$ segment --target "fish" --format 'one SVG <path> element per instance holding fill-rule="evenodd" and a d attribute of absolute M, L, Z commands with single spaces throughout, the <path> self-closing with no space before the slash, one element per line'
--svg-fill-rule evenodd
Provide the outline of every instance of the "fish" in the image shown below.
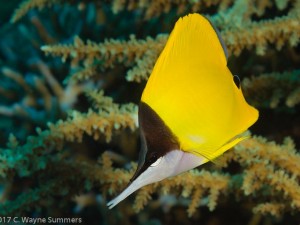
<path fill-rule="evenodd" d="M 199 166 L 209 161 L 213 161 L 218 157 L 241 141 L 248 137 L 244 132 L 258 120 L 259 111 L 247 103 L 243 95 L 240 81 L 238 76 L 232 74 L 227 66 L 228 52 L 219 32 L 206 16 L 195 13 L 184 16 L 178 19 L 170 35 L 164 48 L 156 62 L 142 94 L 139 106 L 138 117 L 141 145 L 137 169 L 126 188 L 116 197 L 106 204 L 111 209 L 131 194 L 142 187 L 182 173 Z"/>

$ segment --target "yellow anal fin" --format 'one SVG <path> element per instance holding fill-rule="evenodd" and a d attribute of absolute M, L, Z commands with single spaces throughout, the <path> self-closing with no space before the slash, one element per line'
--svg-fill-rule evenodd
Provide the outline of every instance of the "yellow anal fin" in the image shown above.
<path fill-rule="evenodd" d="M 217 150 L 209 149 L 201 149 L 195 152 L 195 151 L 193 152 L 205 158 L 209 161 L 211 161 L 216 164 L 219 164 L 217 158 L 223 154 L 225 152 L 230 149 L 237 144 L 243 140 L 244 140 L 250 137 L 249 133 L 247 132 L 243 132 L 242 134 L 238 135 L 227 142 L 219 148 Z"/>

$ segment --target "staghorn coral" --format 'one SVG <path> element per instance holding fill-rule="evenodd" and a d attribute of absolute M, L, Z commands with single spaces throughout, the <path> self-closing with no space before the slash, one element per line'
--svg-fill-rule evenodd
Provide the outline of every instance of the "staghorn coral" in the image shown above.
<path fill-rule="evenodd" d="M 71 57 L 71 65 L 76 66 L 81 61 L 85 68 L 71 76 L 68 80 L 73 80 L 78 81 L 90 78 L 91 74 L 95 74 L 94 70 L 96 69 L 95 62 L 96 61 L 104 62 L 97 65 L 100 70 L 111 67 L 114 67 L 116 63 L 121 63 L 124 65 L 129 67 L 136 62 L 136 65 L 128 71 L 126 79 L 130 81 L 140 81 L 148 77 L 155 62 L 167 39 L 167 36 L 163 35 L 159 35 L 154 39 L 149 37 L 145 40 L 136 40 L 135 36 L 131 34 L 129 41 L 107 40 L 99 44 L 88 40 L 86 44 L 78 37 L 74 37 L 74 45 L 65 45 L 43 46 L 41 48 L 47 55 L 51 54 L 52 55 L 61 57 L 63 62 L 65 62 L 67 58 Z"/>
<path fill-rule="evenodd" d="M 66 1 L 60 0 L 24 0 L 15 11 L 10 21 L 13 23 L 19 20 L 30 11 L 30 10 L 35 9 L 41 10 L 46 7 L 50 7 L 56 4 L 59 4 L 64 2 L 69 3 L 73 3 L 76 1 L 72 0 L 68 0 Z M 82 6 L 81 7 L 79 3 L 79 7 L 79 9 L 84 6 Z"/>
<path fill-rule="evenodd" d="M 188 199 L 192 198 L 188 208 L 189 215 L 192 216 L 199 204 L 208 206 L 211 211 L 215 209 L 221 194 L 223 203 L 225 197 L 234 196 L 238 202 L 241 199 L 254 198 L 256 205 L 253 210 L 263 214 L 271 214 L 275 216 L 282 215 L 284 212 L 299 211 L 300 207 L 300 201 L 299 196 L 300 188 L 296 181 L 299 177 L 299 168 L 300 156 L 295 151 L 293 142 L 288 138 L 282 146 L 278 145 L 273 142 L 268 142 L 259 136 L 241 143 L 232 151 L 222 157 L 223 168 L 227 167 L 229 161 L 236 161 L 241 167 L 238 173 L 230 174 L 219 171 L 211 172 L 203 170 L 202 171 L 192 170 L 183 174 L 146 187 L 139 191 L 135 198 L 134 209 L 139 212 L 149 201 L 153 192 L 160 192 L 164 195 L 176 194 Z M 117 169 L 112 167 L 113 164 L 108 154 L 104 153 L 101 158 L 100 165 L 92 166 L 84 162 L 64 162 L 60 163 L 61 169 L 81 168 L 79 173 L 81 178 L 85 183 L 91 182 L 101 187 L 103 191 L 113 194 L 122 189 L 129 180 L 136 166 L 129 170 Z M 2 212 L 4 207 L 8 211 L 4 214 L 14 213 L 23 207 L 8 207 L 14 204 L 21 205 L 25 202 L 18 199 L 14 202 L 9 202 L 2 206 Z M 35 201 L 42 197 L 33 190 L 26 193 L 26 203 L 27 207 Z M 283 198 L 279 203 L 270 203 L 268 199 L 279 195 Z M 48 185 L 40 189 L 51 195 L 53 188 L 57 189 Z M 57 181 L 49 181 L 53 185 L 61 184 Z M 28 196 L 34 196 L 34 199 L 28 201 Z M 248 177 L 256 174 L 255 179 Z M 270 182 L 264 182 L 265 179 L 270 180 Z M 256 198 L 261 195 L 264 198 Z M 206 199 L 203 203 L 200 199 Z M 72 187 L 66 186 L 67 190 Z M 53 162 L 49 161 L 47 166 Z M 230 178 L 235 176 L 235 180 Z M 21 200 L 24 196 L 19 196 Z M 294 162 L 291 166 L 290 162 Z"/>
<path fill-rule="evenodd" d="M 23 215 L 41 217 L 53 216 L 62 217 L 70 216 L 83 218 L 83 224 L 191 224 L 195 223 L 212 224 L 294 224 L 300 219 L 299 148 L 300 133 L 299 126 L 299 26 L 299 0 L 253 1 L 246 0 L 176 1 L 88 1 L 26 0 L 12 10 L 11 22 L 0 29 L 2 37 L 0 41 L 0 62 L 3 84 L 0 88 L 2 112 L 10 113 L 0 115 L 1 143 L 0 154 L 0 216 Z M 126 186 L 135 169 L 139 143 L 137 135 L 137 106 L 142 89 L 164 44 L 173 25 L 180 14 L 199 12 L 207 15 L 220 30 L 230 54 L 229 67 L 242 78 L 242 87 L 247 100 L 260 109 L 261 119 L 252 129 L 253 137 L 244 141 L 218 159 L 216 165 L 209 164 L 164 181 L 147 186 L 119 205 L 117 209 L 108 212 L 105 203 Z M 34 114 L 35 110 L 45 116 L 37 123 Z M 21 112 L 29 114 L 34 121 L 29 120 Z M 9 117 L 17 126 L 7 122 Z M 35 11 L 50 6 L 49 10 Z M 19 21 L 26 13 L 30 16 Z M 54 113 L 55 117 L 49 117 L 50 112 Z M 21 118 L 19 122 L 15 122 L 17 116 Z"/>
<path fill-rule="evenodd" d="M 59 120 L 56 124 L 48 123 L 49 129 L 43 131 L 39 128 L 37 128 L 38 137 L 29 137 L 25 145 L 20 146 L 17 139 L 12 135 L 11 135 L 7 144 L 8 148 L 1 149 L 1 160 L 0 173 L 2 177 L 6 177 L 6 173 L 9 168 L 13 168 L 19 172 L 23 176 L 27 175 L 35 171 L 33 168 L 29 169 L 32 165 L 32 161 L 33 157 L 39 157 L 34 154 L 47 154 L 51 151 L 56 150 L 61 150 L 63 147 L 65 142 L 81 142 L 84 134 L 88 134 L 98 141 L 102 133 L 108 143 L 111 139 L 111 137 L 114 130 L 119 130 L 128 127 L 132 130 L 136 128 L 136 108 L 133 104 L 119 106 L 112 103 L 110 99 L 104 98 L 103 103 L 106 102 L 96 111 L 89 110 L 86 114 L 74 111 L 72 113 L 65 121 Z M 47 158 L 45 158 L 44 161 L 36 159 L 40 162 L 33 167 L 37 170 L 45 167 Z"/>
<path fill-rule="evenodd" d="M 110 4 L 111 8 L 114 13 L 118 13 L 126 9 L 130 11 L 137 10 L 142 10 L 146 19 L 161 15 L 160 14 L 169 12 L 174 6 L 177 8 L 177 15 L 185 12 L 192 8 L 192 12 L 198 11 L 203 7 L 208 7 L 219 4 L 220 10 L 228 7 L 233 0 L 219 1 L 221 0 L 197 1 L 193 2 L 185 0 L 183 1 L 167 1 L 161 0 L 149 1 L 151 0 L 143 1 L 139 1 L 131 0 L 127 1 L 113 0 Z M 55 5 L 55 4 L 72 3 L 75 1 L 73 0 L 24 0 L 20 5 L 15 11 L 11 19 L 11 22 L 15 22 L 19 20 L 31 10 L 34 9 L 41 9 Z M 79 9 L 83 8 L 84 1 L 79 3 Z M 103 3 L 98 5 L 99 7 L 103 6 Z M 91 2 L 98 2 L 96 1 L 90 1 Z"/>
<path fill-rule="evenodd" d="M 285 105 L 289 107 L 293 107 L 300 103 L 300 71 L 296 70 L 295 71 L 280 73 L 262 74 L 258 76 L 247 78 L 242 82 L 245 95 L 249 97 L 254 105 L 259 105 L 262 107 L 267 107 L 273 108 L 277 107 L 282 99 L 286 100 L 285 101 Z M 259 95 L 255 94 L 259 92 Z"/>
<path fill-rule="evenodd" d="M 9 68 L 5 67 L 2 68 L 2 73 L 6 79 L 3 83 L 5 84 L 11 81 L 20 86 L 18 93 L 13 93 L 13 91 L 5 88 L 5 85 L 3 85 L 3 97 L 9 100 L 12 104 L 0 104 L 0 114 L 13 122 L 16 118 L 23 123 L 20 125 L 34 130 L 36 126 L 44 126 L 45 122 L 43 121 L 54 121 L 58 118 L 64 115 L 66 111 L 73 107 L 77 100 L 77 97 L 82 93 L 84 89 L 89 89 L 87 84 L 79 84 L 70 83 L 66 86 L 62 87 L 53 75 L 46 64 L 41 61 L 37 61 L 35 64 L 42 75 L 42 78 L 38 75 L 28 75 L 25 77 L 21 74 Z M 18 136 L 22 139 L 24 134 Z"/>
<path fill-rule="evenodd" d="M 78 37 L 75 37 L 73 45 L 63 45 L 43 46 L 42 49 L 46 54 L 50 54 L 54 56 L 60 56 L 64 62 L 67 58 L 71 58 L 72 64 L 74 66 L 78 65 L 80 61 L 84 65 L 84 69 L 80 69 L 69 79 L 80 80 L 90 77 L 93 72 L 95 75 L 95 70 L 103 70 L 103 68 L 112 67 L 117 63 L 122 62 L 125 66 L 132 67 L 127 73 L 126 79 L 129 81 L 135 81 L 139 82 L 147 78 L 150 74 L 154 64 L 166 41 L 168 36 L 159 34 L 155 39 L 149 37 L 145 40 L 136 40 L 135 36 L 130 36 L 129 41 L 107 40 L 102 43 L 96 43 L 88 40 L 86 44 Z M 250 21 L 244 23 L 242 26 L 232 22 L 230 27 L 226 23 L 220 24 L 221 33 L 224 40 L 230 53 L 238 56 L 244 49 L 248 49 L 255 48 L 257 54 L 264 55 L 267 48 L 270 44 L 275 45 L 278 51 L 286 44 L 293 46 L 297 45 L 299 41 L 299 5 L 298 1 L 286 16 L 278 17 L 272 20 Z M 221 19 L 214 17 L 210 17 L 214 23 L 219 20 L 224 21 L 226 17 L 229 21 L 233 18 L 223 15 Z"/>

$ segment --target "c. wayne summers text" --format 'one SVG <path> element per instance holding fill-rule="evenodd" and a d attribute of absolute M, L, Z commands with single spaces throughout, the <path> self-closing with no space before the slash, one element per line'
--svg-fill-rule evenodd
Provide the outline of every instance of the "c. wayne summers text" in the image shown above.
<path fill-rule="evenodd" d="M 35 218 L 29 217 L 0 217 L 0 224 L 3 223 L 9 223 L 16 224 L 20 223 L 27 224 L 36 224 L 51 223 L 55 224 L 59 223 L 66 224 L 78 224 L 83 222 L 82 219 L 83 218 L 67 218 L 49 217 L 39 217 Z"/>

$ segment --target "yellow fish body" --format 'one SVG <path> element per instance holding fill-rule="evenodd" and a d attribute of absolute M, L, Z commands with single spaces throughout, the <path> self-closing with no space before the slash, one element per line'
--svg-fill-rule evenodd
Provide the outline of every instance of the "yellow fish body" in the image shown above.
<path fill-rule="evenodd" d="M 234 82 L 233 77 L 227 66 L 227 62 L 223 47 L 217 34 L 208 20 L 204 17 L 198 14 L 193 14 L 180 19 L 177 23 L 162 53 L 157 61 L 155 66 L 142 95 L 141 101 L 147 103 L 161 118 L 179 140 L 181 149 L 190 152 L 205 156 L 210 159 L 217 157 L 227 149 L 223 149 L 219 151 L 221 147 L 237 135 L 243 132 L 257 120 L 258 116 L 257 110 L 247 104 L 243 96 L 241 89 L 236 86 Z M 238 140 L 232 140 L 235 144 Z"/>
<path fill-rule="evenodd" d="M 208 19 L 198 14 L 191 14 L 178 20 L 163 50 L 156 63 L 142 95 L 139 111 L 139 120 L 142 145 L 138 168 L 128 187 L 116 198 L 108 203 L 109 208 L 113 207 L 133 192 L 143 186 L 181 173 L 214 159 L 246 137 L 238 136 L 249 128 L 258 118 L 258 111 L 246 103 L 239 84 L 235 84 L 235 78 L 227 68 L 227 51 L 219 34 Z"/>

